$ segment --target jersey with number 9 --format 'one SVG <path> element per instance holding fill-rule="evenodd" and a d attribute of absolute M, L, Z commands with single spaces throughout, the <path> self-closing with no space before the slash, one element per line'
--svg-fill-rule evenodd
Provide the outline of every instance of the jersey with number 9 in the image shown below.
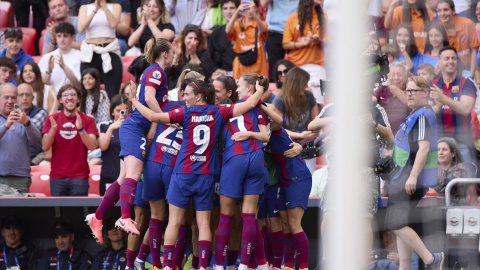
<path fill-rule="evenodd" d="M 222 127 L 227 120 L 233 116 L 233 111 L 234 105 L 217 106 L 213 105 L 206 105 L 202 106 L 183 107 L 169 111 L 170 123 L 180 123 L 183 127 L 183 139 L 180 151 L 175 166 L 174 173 L 193 174 L 220 174 L 220 169 L 217 142 Z"/>

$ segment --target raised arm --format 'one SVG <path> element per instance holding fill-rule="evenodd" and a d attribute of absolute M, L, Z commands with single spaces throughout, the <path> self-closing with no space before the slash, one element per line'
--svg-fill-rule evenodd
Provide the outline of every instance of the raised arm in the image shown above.
<path fill-rule="evenodd" d="M 238 116 L 243 114 L 254 108 L 259 102 L 260 101 L 265 89 L 264 88 L 264 87 L 260 85 L 258 81 L 257 81 L 255 86 L 256 90 L 257 91 L 244 102 L 236 104 L 233 110 L 233 116 Z"/>
<path fill-rule="evenodd" d="M 95 11 L 93 12 L 87 17 L 87 5 L 82 5 L 80 8 L 79 13 L 77 27 L 79 33 L 83 33 L 89 26 L 93 18 L 96 14 L 97 12 L 100 8 L 101 7 L 97 5 Z"/>
<path fill-rule="evenodd" d="M 475 99 L 468 95 L 462 95 L 459 100 L 455 100 L 443 94 L 443 91 L 436 85 L 432 85 L 431 90 L 430 97 L 433 98 L 436 104 L 434 110 L 436 114 L 442 105 L 446 105 L 450 107 L 454 111 L 464 116 L 469 116 L 473 108 L 475 103 Z"/>
<path fill-rule="evenodd" d="M 50 129 L 48 132 L 43 135 L 42 142 L 42 150 L 44 151 L 48 151 L 51 147 L 53 144 L 55 138 L 55 134 L 57 130 L 57 126 L 56 122 L 53 117 L 54 116 L 50 116 L 48 121 L 50 121 Z"/>
<path fill-rule="evenodd" d="M 120 21 L 122 9 L 120 5 L 121 4 L 114 4 L 113 6 L 113 10 L 111 11 L 108 9 L 106 1 L 102 1 L 101 8 L 103 9 L 110 27 L 115 29 L 120 22 Z"/>
<path fill-rule="evenodd" d="M 271 123 L 270 127 L 272 131 L 277 130 L 279 130 L 282 126 L 283 122 L 283 118 L 277 112 L 277 108 L 272 104 L 265 103 L 267 104 L 265 104 L 261 104 L 263 105 L 259 107 L 267 114 L 267 116 L 271 119 Z"/>
<path fill-rule="evenodd" d="M 169 123 L 170 123 L 170 118 L 168 114 L 169 113 L 157 113 L 151 110 L 139 102 L 137 98 L 137 90 L 134 83 L 132 81 L 131 84 L 131 89 L 132 89 L 129 97 L 132 102 L 133 106 L 135 107 L 134 109 L 138 110 L 145 118 L 152 122 Z"/>
<path fill-rule="evenodd" d="M 231 137 L 233 141 L 244 141 L 251 138 L 254 139 L 261 141 L 263 143 L 267 143 L 269 140 L 269 136 L 268 131 L 266 126 L 264 125 L 259 124 L 258 126 L 259 128 L 259 132 L 249 131 L 240 131 L 235 133 Z"/>
<path fill-rule="evenodd" d="M 117 121 L 113 122 L 108 128 L 105 133 L 100 133 L 99 140 L 99 148 L 103 151 L 107 150 L 110 144 L 111 139 L 112 137 L 113 131 L 120 128 L 121 124 L 124 120 L 124 117 L 120 117 Z"/>
<path fill-rule="evenodd" d="M 334 118 L 333 116 L 330 117 L 316 118 L 309 123 L 308 126 L 308 130 L 311 131 L 318 131 L 329 124 L 333 122 Z"/>
<path fill-rule="evenodd" d="M 238 8 L 235 11 L 235 12 L 232 17 L 230 21 L 226 24 L 225 31 L 227 35 L 228 35 L 233 33 L 233 27 L 235 23 L 235 21 L 241 17 L 239 14 L 239 12 L 243 11 L 245 9 L 246 5 L 244 4 L 240 4 Z"/>
<path fill-rule="evenodd" d="M 77 110 L 76 121 L 76 127 L 79 135 L 83 143 L 88 150 L 92 151 L 96 149 L 97 147 L 97 138 L 95 134 L 89 134 L 85 131 L 82 119 L 79 113 L 79 110 Z"/>

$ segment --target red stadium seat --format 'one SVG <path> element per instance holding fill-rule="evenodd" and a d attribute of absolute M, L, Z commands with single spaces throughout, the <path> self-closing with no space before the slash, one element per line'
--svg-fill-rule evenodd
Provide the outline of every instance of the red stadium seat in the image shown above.
<path fill-rule="evenodd" d="M 32 56 L 33 60 L 34 58 L 35 63 L 37 63 L 38 64 L 41 59 L 42 56 Z"/>
<path fill-rule="evenodd" d="M 47 31 L 47 29 L 43 29 L 45 30 L 42 30 L 40 39 L 39 40 L 39 54 L 41 55 L 43 51 L 44 40 L 46 31 Z"/>
<path fill-rule="evenodd" d="M 28 55 L 34 55 L 35 49 L 35 40 L 37 35 L 37 31 L 33 28 L 21 27 L 19 28 L 22 30 L 23 36 L 23 40 L 22 47 Z M 0 29 L 1 31 L 5 31 L 7 29 L 4 27 Z"/>
<path fill-rule="evenodd" d="M 2 1 L 0 3 L 0 27 L 9 27 L 10 25 L 9 21 L 11 10 L 12 12 L 12 6 L 10 2 Z"/>
<path fill-rule="evenodd" d="M 89 183 L 89 188 L 88 193 L 90 197 L 100 196 L 100 189 L 99 191 L 100 183 L 100 179 L 101 165 L 92 165 L 90 166 Z"/>
<path fill-rule="evenodd" d="M 124 69 L 122 79 L 122 83 L 130 81 L 130 80 L 135 81 L 135 76 L 128 72 L 128 69 L 131 64 L 135 58 L 139 57 L 137 56 L 124 56 L 122 57 L 123 67 Z"/>
<path fill-rule="evenodd" d="M 49 197 L 51 196 L 50 189 L 50 166 L 32 166 L 31 169 L 32 178 L 32 182 L 29 189 L 29 193 L 42 193 Z"/>

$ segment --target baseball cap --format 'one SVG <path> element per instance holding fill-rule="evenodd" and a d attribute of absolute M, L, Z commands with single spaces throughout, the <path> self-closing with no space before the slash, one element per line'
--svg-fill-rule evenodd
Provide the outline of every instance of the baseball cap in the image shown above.
<path fill-rule="evenodd" d="M 61 235 L 63 235 L 73 233 L 73 226 L 71 223 L 65 222 L 56 222 L 54 226 L 53 235 L 55 237 Z"/>

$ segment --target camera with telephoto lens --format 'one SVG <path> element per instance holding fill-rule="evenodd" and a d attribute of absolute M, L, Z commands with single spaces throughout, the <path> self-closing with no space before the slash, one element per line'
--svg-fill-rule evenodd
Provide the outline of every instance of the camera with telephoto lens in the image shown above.
<path fill-rule="evenodd" d="M 379 175 L 383 180 L 388 180 L 392 179 L 395 174 L 400 170 L 399 166 L 395 164 L 395 163 L 392 156 L 385 156 L 380 159 L 377 163 L 374 168 L 375 173 Z"/>
<path fill-rule="evenodd" d="M 317 139 L 310 141 L 307 142 L 302 145 L 303 147 L 301 154 L 304 159 L 311 159 L 322 155 L 326 153 L 327 151 L 327 143 L 323 141 L 328 135 L 329 134 L 329 130 L 327 130 L 318 137 Z"/>

